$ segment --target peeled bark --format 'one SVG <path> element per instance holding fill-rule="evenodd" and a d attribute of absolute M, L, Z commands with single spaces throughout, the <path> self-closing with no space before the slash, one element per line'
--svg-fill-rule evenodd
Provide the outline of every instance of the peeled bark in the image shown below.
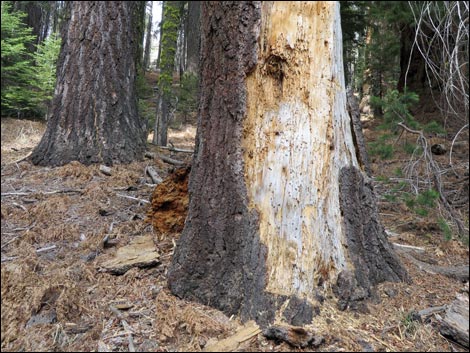
<path fill-rule="evenodd" d="M 57 166 L 76 160 L 87 165 L 93 163 L 128 163 L 141 158 L 145 149 L 145 122 L 138 117 L 136 91 L 135 92 L 137 36 L 135 29 L 136 15 L 135 2 L 73 2 L 67 24 L 63 27 L 61 52 L 58 60 L 57 81 L 52 107 L 52 116 L 49 118 L 46 131 L 41 141 L 32 154 L 31 159 L 34 164 Z"/>
<path fill-rule="evenodd" d="M 338 3 L 328 2 L 202 2 L 201 95 L 197 146 L 190 179 L 190 202 L 188 216 L 168 274 L 170 288 L 174 294 L 214 306 L 230 314 L 239 314 L 243 320 L 254 319 L 264 326 L 279 316 L 294 326 L 312 322 L 318 297 L 334 287 L 342 306 L 346 307 L 369 296 L 373 285 L 385 280 L 399 281 L 408 278 L 405 271 L 393 253 L 378 219 L 373 191 L 360 170 L 352 137 L 350 119 L 347 112 L 341 46 L 341 34 Z"/>

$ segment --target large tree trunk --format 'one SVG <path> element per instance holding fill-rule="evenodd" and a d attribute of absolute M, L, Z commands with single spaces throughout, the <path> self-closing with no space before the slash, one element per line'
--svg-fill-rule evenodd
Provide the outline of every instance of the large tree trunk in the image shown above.
<path fill-rule="evenodd" d="M 360 171 L 352 138 L 350 119 L 347 112 L 343 70 L 339 5 L 334 2 L 202 2 L 202 56 L 200 119 L 198 129 L 197 149 L 190 178 L 190 203 L 188 216 L 168 274 L 170 289 L 178 296 L 197 300 L 221 309 L 229 314 L 240 314 L 243 320 L 254 319 L 263 324 L 273 321 L 277 315 L 295 325 L 311 322 L 317 296 L 334 287 L 341 307 L 345 308 L 370 295 L 372 286 L 384 280 L 400 281 L 408 276 L 393 253 L 378 219 L 372 187 Z"/>
<path fill-rule="evenodd" d="M 85 164 L 96 163 L 131 162 L 142 157 L 145 147 L 145 122 L 140 119 L 137 112 L 137 104 L 135 88 L 136 62 L 135 2 L 77 2 L 71 4 L 71 15 L 64 27 L 62 36 L 63 40 L 58 65 L 57 82 L 52 107 L 52 115 L 48 121 L 46 132 L 31 156 L 33 163 L 43 165 L 63 165 L 75 159 Z"/>

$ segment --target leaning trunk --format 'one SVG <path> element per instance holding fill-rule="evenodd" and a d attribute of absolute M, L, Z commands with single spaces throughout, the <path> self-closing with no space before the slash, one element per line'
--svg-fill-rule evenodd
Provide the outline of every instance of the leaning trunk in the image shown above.
<path fill-rule="evenodd" d="M 135 2 L 72 2 L 71 14 L 63 29 L 62 46 L 58 64 L 56 89 L 52 105 L 52 116 L 49 118 L 46 131 L 40 143 L 34 150 L 31 158 L 34 164 L 47 165 L 63 165 L 75 159 L 83 164 L 120 162 L 128 163 L 142 157 L 145 147 L 145 123 L 138 117 L 135 87 L 136 63 Z"/>
<path fill-rule="evenodd" d="M 333 288 L 343 309 L 370 295 L 372 286 L 384 280 L 398 281 L 406 278 L 406 273 L 393 253 L 378 219 L 372 187 L 360 170 L 353 141 L 350 120 L 346 107 L 342 55 L 339 4 L 331 2 L 204 2 L 202 6 L 202 56 L 200 117 L 196 153 L 191 174 L 189 212 L 169 273 L 169 287 L 178 296 L 198 300 L 216 307 L 230 314 L 240 314 L 243 320 L 254 319 L 263 324 L 271 322 L 278 316 L 295 325 L 311 322 L 317 297 Z"/>

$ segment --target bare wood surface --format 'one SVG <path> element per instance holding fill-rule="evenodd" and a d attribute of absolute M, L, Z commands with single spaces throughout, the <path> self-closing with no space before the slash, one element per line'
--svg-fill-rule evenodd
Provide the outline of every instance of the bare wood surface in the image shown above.
<path fill-rule="evenodd" d="M 134 197 L 126 195 L 120 194 L 117 193 L 116 195 L 120 197 L 121 197 L 129 199 L 136 201 L 142 202 L 145 203 L 150 203 L 150 201 L 142 199 L 141 199 Z"/>
<path fill-rule="evenodd" d="M 47 191 L 40 191 L 20 192 L 9 192 L 1 193 L 1 196 L 26 196 L 37 193 L 43 195 L 50 195 L 64 193 L 83 193 L 83 190 L 77 189 L 63 189 L 65 190 Z"/>
<path fill-rule="evenodd" d="M 99 169 L 102 173 L 106 175 L 111 176 L 112 172 L 111 174 L 111 168 L 104 165 L 100 165 Z"/>
<path fill-rule="evenodd" d="M 395 247 L 407 250 L 413 250 L 419 252 L 425 252 L 425 249 L 421 247 L 412 246 L 404 244 L 392 243 Z"/>
<path fill-rule="evenodd" d="M 159 148 L 168 150 L 173 152 L 188 153 L 194 153 L 194 151 L 193 150 L 181 149 L 174 147 L 162 146 L 158 146 Z"/>
<path fill-rule="evenodd" d="M 148 174 L 152 180 L 154 184 L 160 184 L 163 180 L 159 175 L 157 171 L 151 166 L 147 166 L 145 170 L 146 172 L 146 174 Z"/>
<path fill-rule="evenodd" d="M 468 295 L 458 295 L 457 297 L 447 309 L 445 316 L 441 323 L 440 331 L 443 336 L 447 337 L 460 344 L 468 348 L 469 346 L 469 300 Z"/>
<path fill-rule="evenodd" d="M 203 352 L 228 352 L 236 350 L 240 344 L 259 334 L 261 330 L 257 324 L 253 321 L 249 321 L 242 327 L 233 335 L 222 340 L 208 345 L 204 348 Z"/>

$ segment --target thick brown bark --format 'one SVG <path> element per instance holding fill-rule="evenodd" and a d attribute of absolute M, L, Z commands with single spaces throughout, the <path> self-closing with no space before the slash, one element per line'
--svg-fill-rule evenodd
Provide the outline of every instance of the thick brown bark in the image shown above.
<path fill-rule="evenodd" d="M 277 315 L 291 324 L 299 325 L 312 322 L 320 296 L 334 286 L 343 309 L 371 295 L 371 287 L 381 281 L 407 279 L 406 274 L 387 243 L 383 229 L 379 224 L 372 189 L 364 180 L 354 153 L 350 122 L 346 112 L 346 100 L 340 48 L 331 39 L 339 35 L 339 8 L 326 2 L 311 3 L 237 2 L 202 2 L 201 91 L 197 143 L 189 184 L 190 200 L 188 215 L 168 275 L 170 289 L 178 296 L 197 300 L 218 308 L 229 314 L 239 314 L 243 320 L 254 319 L 262 325 L 272 322 Z M 315 51 L 324 57 L 312 57 Z"/>
<path fill-rule="evenodd" d="M 34 164 L 57 166 L 76 160 L 84 164 L 99 163 L 111 164 L 115 162 L 129 163 L 142 157 L 145 147 L 145 122 L 138 117 L 135 87 L 136 69 L 135 2 L 72 2 L 71 7 L 71 14 L 63 29 L 62 38 L 62 46 L 58 64 L 57 82 L 52 107 L 52 115 L 48 121 L 47 128 L 42 140 L 32 153 L 31 159 Z"/>

